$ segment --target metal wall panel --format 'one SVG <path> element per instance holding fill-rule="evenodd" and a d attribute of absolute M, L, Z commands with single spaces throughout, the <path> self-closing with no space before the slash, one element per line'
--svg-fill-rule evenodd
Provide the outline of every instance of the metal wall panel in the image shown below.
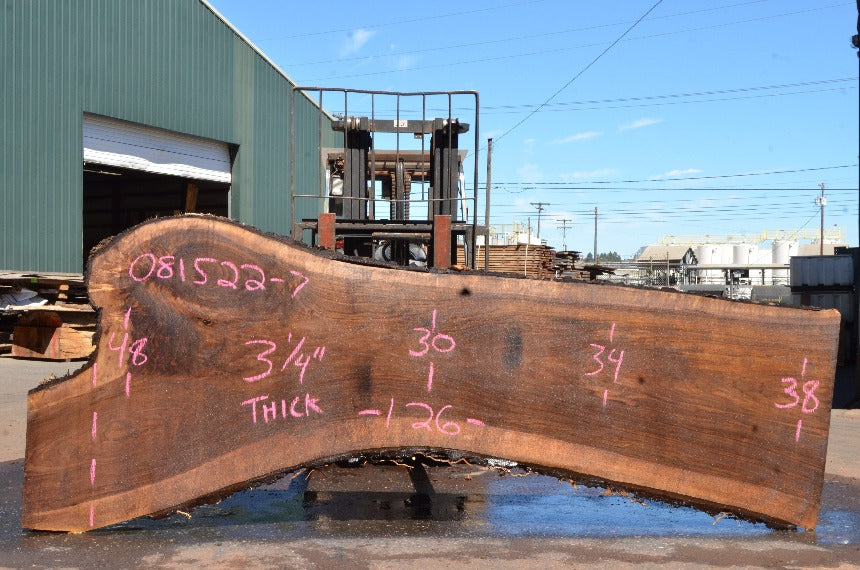
<path fill-rule="evenodd" d="M 833 287 L 837 286 L 850 287 L 854 286 L 854 268 L 852 255 L 826 255 L 824 256 L 795 256 L 790 258 L 790 274 L 792 287 Z"/>
<path fill-rule="evenodd" d="M 84 111 L 230 143 L 238 148 L 233 168 L 231 216 L 267 231 L 290 235 L 289 164 L 289 128 L 290 82 L 200 0 L 78 0 L 69 3 L 50 0 L 0 0 L 0 189 L 0 268 L 76 272 L 82 269 L 82 118 Z M 298 127 L 297 146 L 310 143 L 313 153 L 301 153 L 296 165 L 303 184 L 318 184 L 317 107 L 303 99 L 297 100 L 296 125 L 314 125 L 310 133 Z"/>

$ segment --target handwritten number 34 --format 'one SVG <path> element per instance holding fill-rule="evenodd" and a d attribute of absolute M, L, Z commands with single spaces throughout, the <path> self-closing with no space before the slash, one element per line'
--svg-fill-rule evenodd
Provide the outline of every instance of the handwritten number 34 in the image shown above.
<path fill-rule="evenodd" d="M 613 377 L 613 382 L 617 382 L 624 355 L 624 350 L 619 351 L 613 348 L 607 356 L 608 362 L 615 365 L 615 369 Z M 605 365 L 601 357 L 606 350 L 606 346 L 595 344 L 589 345 L 594 348 L 596 352 L 593 356 L 593 360 L 597 363 L 597 368 L 592 371 L 585 374 L 587 376 L 592 376 L 598 374 L 603 371 Z"/>

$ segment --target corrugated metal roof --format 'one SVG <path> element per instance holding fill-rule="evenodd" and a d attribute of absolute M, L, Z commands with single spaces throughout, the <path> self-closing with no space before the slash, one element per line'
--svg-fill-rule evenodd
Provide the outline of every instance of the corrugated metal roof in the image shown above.
<path fill-rule="evenodd" d="M 71 3 L 49 0 L 5 1 L 0 10 L 0 129 L 0 184 L 3 200 L 0 221 L 5 233 L 0 243 L 0 268 L 76 272 L 82 270 L 82 115 L 87 112 L 229 143 L 238 147 L 233 167 L 231 217 L 273 233 L 290 234 L 289 163 L 289 115 L 291 82 L 287 76 L 204 0 L 79 0 Z M 296 110 L 297 125 L 312 124 L 313 129 L 297 130 L 297 146 L 317 149 L 319 109 L 312 100 L 303 97 Z M 297 153 L 297 173 L 302 183 L 316 187 L 321 173 L 317 151 Z"/>
<path fill-rule="evenodd" d="M 680 262 L 691 248 L 685 245 L 649 245 L 640 249 L 636 256 L 636 261 L 666 261 L 668 255 L 669 262 Z"/>

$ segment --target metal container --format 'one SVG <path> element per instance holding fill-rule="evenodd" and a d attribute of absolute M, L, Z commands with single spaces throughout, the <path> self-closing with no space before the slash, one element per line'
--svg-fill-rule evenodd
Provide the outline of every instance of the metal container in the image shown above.
<path fill-rule="evenodd" d="M 790 265 L 791 287 L 844 287 L 849 288 L 853 286 L 854 278 L 853 258 L 849 255 L 832 255 L 828 256 L 796 256 L 791 258 Z"/>

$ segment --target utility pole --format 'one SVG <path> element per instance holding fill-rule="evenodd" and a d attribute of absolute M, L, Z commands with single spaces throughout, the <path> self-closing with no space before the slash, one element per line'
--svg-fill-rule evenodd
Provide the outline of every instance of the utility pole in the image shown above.
<path fill-rule="evenodd" d="M 486 186 L 485 209 L 485 238 L 484 261 L 484 272 L 489 271 L 490 220 L 490 205 L 492 164 L 493 139 L 488 137 L 487 156 L 487 169 Z M 475 263 L 477 266 L 477 259 Z"/>
<path fill-rule="evenodd" d="M 597 251 L 598 221 L 598 209 L 596 206 L 594 209 L 594 238 L 593 255 L 594 263 L 597 263 Z"/>
<path fill-rule="evenodd" d="M 825 190 L 825 185 L 823 182 L 820 184 L 821 192 L 821 196 L 816 199 L 816 204 L 820 206 L 820 255 L 824 256 L 824 207 L 826 204 L 826 200 L 824 192 Z"/>
<path fill-rule="evenodd" d="M 567 223 L 573 221 L 570 219 L 563 219 L 558 221 L 562 224 L 563 236 L 563 251 L 567 251 L 566 235 Z"/>
<path fill-rule="evenodd" d="M 541 213 L 545 206 L 550 204 L 549 203 L 539 202 L 534 203 L 529 203 L 533 206 L 538 210 L 537 231 L 537 238 L 540 239 L 540 227 Z"/>

